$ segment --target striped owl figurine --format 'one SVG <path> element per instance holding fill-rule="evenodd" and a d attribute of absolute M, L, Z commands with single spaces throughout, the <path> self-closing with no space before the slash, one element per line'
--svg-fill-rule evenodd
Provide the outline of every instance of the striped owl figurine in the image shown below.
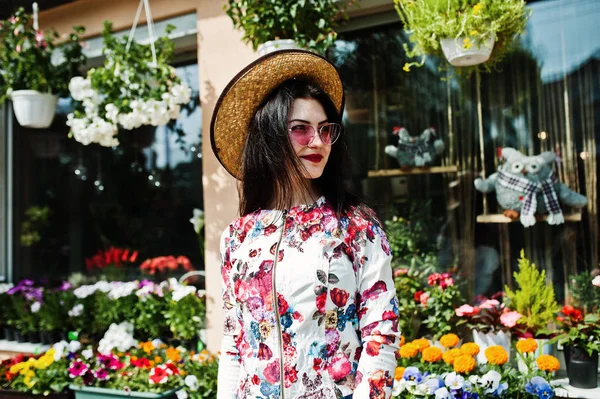
<path fill-rule="evenodd" d="M 562 183 L 558 182 L 556 175 L 553 171 L 552 166 L 556 159 L 556 155 L 552 152 L 545 152 L 535 156 L 527 156 L 512 148 L 504 148 L 501 153 L 506 162 L 498 168 L 498 172 L 493 174 L 485 180 L 478 178 L 474 183 L 477 190 L 484 193 L 495 191 L 499 205 L 505 209 L 504 214 L 515 221 L 518 217 L 525 227 L 533 226 L 536 222 L 535 214 L 549 214 L 547 220 L 549 225 L 557 225 L 565 222 L 559 202 L 569 207 L 576 208 L 583 208 L 587 203 L 587 198 L 582 195 L 571 190 Z"/>

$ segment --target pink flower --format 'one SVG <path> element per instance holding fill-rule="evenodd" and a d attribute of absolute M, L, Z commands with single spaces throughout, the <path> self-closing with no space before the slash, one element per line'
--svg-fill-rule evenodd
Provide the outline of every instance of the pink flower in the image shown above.
<path fill-rule="evenodd" d="M 334 381 L 338 381 L 350 374 L 351 370 L 351 364 L 347 358 L 342 354 L 336 354 L 331 360 L 327 367 L 329 374 Z"/>
<path fill-rule="evenodd" d="M 592 284 L 595 286 L 600 287 L 600 275 L 598 276 L 597 276 L 592 280 Z"/>
<path fill-rule="evenodd" d="M 12 15 L 9 19 L 9 21 L 11 24 L 15 24 L 18 20 L 18 18 L 16 18 L 13 16 Z"/>
<path fill-rule="evenodd" d="M 36 31 L 35 36 L 35 38 L 36 42 L 41 43 L 44 39 L 44 35 L 43 31 Z"/>
<path fill-rule="evenodd" d="M 423 292 L 419 297 L 419 301 L 421 305 L 426 306 L 430 295 L 428 292 Z"/>
<path fill-rule="evenodd" d="M 408 274 L 408 269 L 399 269 L 394 271 L 394 277 L 397 277 Z"/>
<path fill-rule="evenodd" d="M 76 361 L 71 364 L 71 365 L 68 370 L 69 375 L 71 378 L 75 378 L 80 376 L 87 372 L 89 370 L 89 366 L 85 363 L 80 361 Z"/>
<path fill-rule="evenodd" d="M 267 365 L 264 370 L 264 375 L 267 382 L 271 384 L 274 384 L 280 381 L 280 368 L 279 361 L 276 360 L 268 364 Z"/>
<path fill-rule="evenodd" d="M 505 312 L 500 316 L 500 320 L 503 325 L 510 328 L 514 327 L 522 316 L 521 314 L 515 311 L 507 311 L 509 312 Z"/>
<path fill-rule="evenodd" d="M 16 48 L 17 53 L 20 53 L 22 49 L 21 45 L 17 45 Z"/>
<path fill-rule="evenodd" d="M 477 307 L 473 307 L 467 304 L 465 304 L 454 310 L 456 314 L 456 315 L 460 317 L 467 316 L 472 316 L 479 313 L 479 309 Z"/>
<path fill-rule="evenodd" d="M 488 299 L 480 305 L 480 308 L 485 309 L 490 309 L 496 306 L 499 306 L 500 304 L 498 300 L 492 299 Z"/>

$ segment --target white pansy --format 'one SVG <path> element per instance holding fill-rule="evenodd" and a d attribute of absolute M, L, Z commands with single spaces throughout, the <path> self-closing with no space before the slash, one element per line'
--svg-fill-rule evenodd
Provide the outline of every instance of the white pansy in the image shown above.
<path fill-rule="evenodd" d="M 98 352 L 105 354 L 110 354 L 112 350 L 116 348 L 119 352 L 125 352 L 132 347 L 136 347 L 138 345 L 138 341 L 133 338 L 133 324 L 129 322 L 123 322 L 118 325 L 113 322 L 100 341 L 98 348 Z"/>
<path fill-rule="evenodd" d="M 490 370 L 484 375 L 479 379 L 478 384 L 485 389 L 484 392 L 488 394 L 495 393 L 498 388 L 500 383 L 501 377 L 500 373 L 494 370 Z"/>
<path fill-rule="evenodd" d="M 66 341 L 62 340 L 61 341 L 54 344 L 52 348 L 53 348 L 55 352 L 54 356 L 54 360 L 57 361 L 61 359 L 64 356 L 66 348 L 67 348 L 68 344 Z"/>
<path fill-rule="evenodd" d="M 82 304 L 76 304 L 70 311 L 69 309 L 68 315 L 71 317 L 77 317 L 81 315 L 83 311 L 84 307 L 84 305 Z"/>
<path fill-rule="evenodd" d="M 186 391 L 182 389 L 176 392 L 177 399 L 187 399 L 188 397 L 187 391 Z"/>
<path fill-rule="evenodd" d="M 444 380 L 445 385 L 449 387 L 454 390 L 457 390 L 462 388 L 464 384 L 465 380 L 462 376 L 457 374 L 456 372 L 452 372 L 447 375 Z"/>
<path fill-rule="evenodd" d="M 597 276 L 592 280 L 592 284 L 595 286 L 600 287 L 600 275 L 598 276 Z"/>
<path fill-rule="evenodd" d="M 93 294 L 96 290 L 95 286 L 93 285 L 82 285 L 74 290 L 73 293 L 77 298 L 83 299 Z"/>
<path fill-rule="evenodd" d="M 438 389 L 435 392 L 435 398 L 438 399 L 450 399 L 454 397 L 450 394 L 450 393 L 447 388 L 443 387 Z"/>
<path fill-rule="evenodd" d="M 197 377 L 193 375 L 187 375 L 184 381 L 186 385 L 187 386 L 191 389 L 189 390 L 196 391 L 199 387 L 199 383 Z"/>
<path fill-rule="evenodd" d="M 38 300 L 31 305 L 30 309 L 32 313 L 36 313 L 39 312 L 41 305 L 41 304 Z"/>
<path fill-rule="evenodd" d="M 151 341 L 153 345 L 153 346 L 157 348 L 164 344 L 164 342 L 160 339 L 156 338 L 158 339 L 155 339 Z"/>

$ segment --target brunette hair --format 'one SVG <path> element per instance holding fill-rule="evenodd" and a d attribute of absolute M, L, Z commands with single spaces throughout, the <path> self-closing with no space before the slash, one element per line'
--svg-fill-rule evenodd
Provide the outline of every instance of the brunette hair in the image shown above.
<path fill-rule="evenodd" d="M 240 215 L 245 215 L 260 209 L 266 209 L 273 205 L 276 209 L 286 209 L 292 206 L 292 196 L 288 194 L 299 187 L 308 189 L 306 181 L 302 177 L 303 166 L 295 153 L 288 131 L 288 117 L 295 99 L 316 99 L 323 107 L 329 122 L 341 123 L 341 116 L 332 101 L 321 89 L 306 81 L 295 79 L 291 79 L 281 84 L 265 99 L 256 112 L 250 125 L 243 153 L 239 208 Z M 350 157 L 342 128 L 340 136 L 332 146 L 329 158 L 321 176 L 314 180 L 317 188 L 332 206 L 338 215 L 349 211 L 351 207 L 364 204 L 351 188 L 351 166 Z"/>

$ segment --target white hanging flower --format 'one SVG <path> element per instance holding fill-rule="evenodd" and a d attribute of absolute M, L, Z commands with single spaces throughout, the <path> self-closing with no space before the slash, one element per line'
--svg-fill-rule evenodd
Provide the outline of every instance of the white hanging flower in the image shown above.
<path fill-rule="evenodd" d="M 92 89 L 90 80 L 79 76 L 72 78 L 69 83 L 69 90 L 74 100 L 81 101 L 93 97 L 96 92 Z"/>
<path fill-rule="evenodd" d="M 171 88 L 170 92 L 174 99 L 177 104 L 185 104 L 189 102 L 191 98 L 191 88 L 183 83 L 181 84 L 175 85 Z"/>
<path fill-rule="evenodd" d="M 193 294 L 196 292 L 196 287 L 192 286 L 188 286 L 180 285 L 174 289 L 172 296 L 172 298 L 175 302 L 179 302 L 181 299 L 188 295 Z"/>
<path fill-rule="evenodd" d="M 106 116 L 106 118 L 110 121 L 114 123 L 117 123 L 118 119 L 119 111 L 117 107 L 114 104 L 110 103 L 105 106 Z"/>
<path fill-rule="evenodd" d="M 598 276 L 597 276 L 592 280 L 592 284 L 595 286 L 600 287 L 600 275 Z"/>
<path fill-rule="evenodd" d="M 137 290 L 138 283 L 136 281 L 132 281 L 120 285 L 112 290 L 108 293 L 108 297 L 113 300 L 114 300 L 131 295 L 133 292 Z"/>

